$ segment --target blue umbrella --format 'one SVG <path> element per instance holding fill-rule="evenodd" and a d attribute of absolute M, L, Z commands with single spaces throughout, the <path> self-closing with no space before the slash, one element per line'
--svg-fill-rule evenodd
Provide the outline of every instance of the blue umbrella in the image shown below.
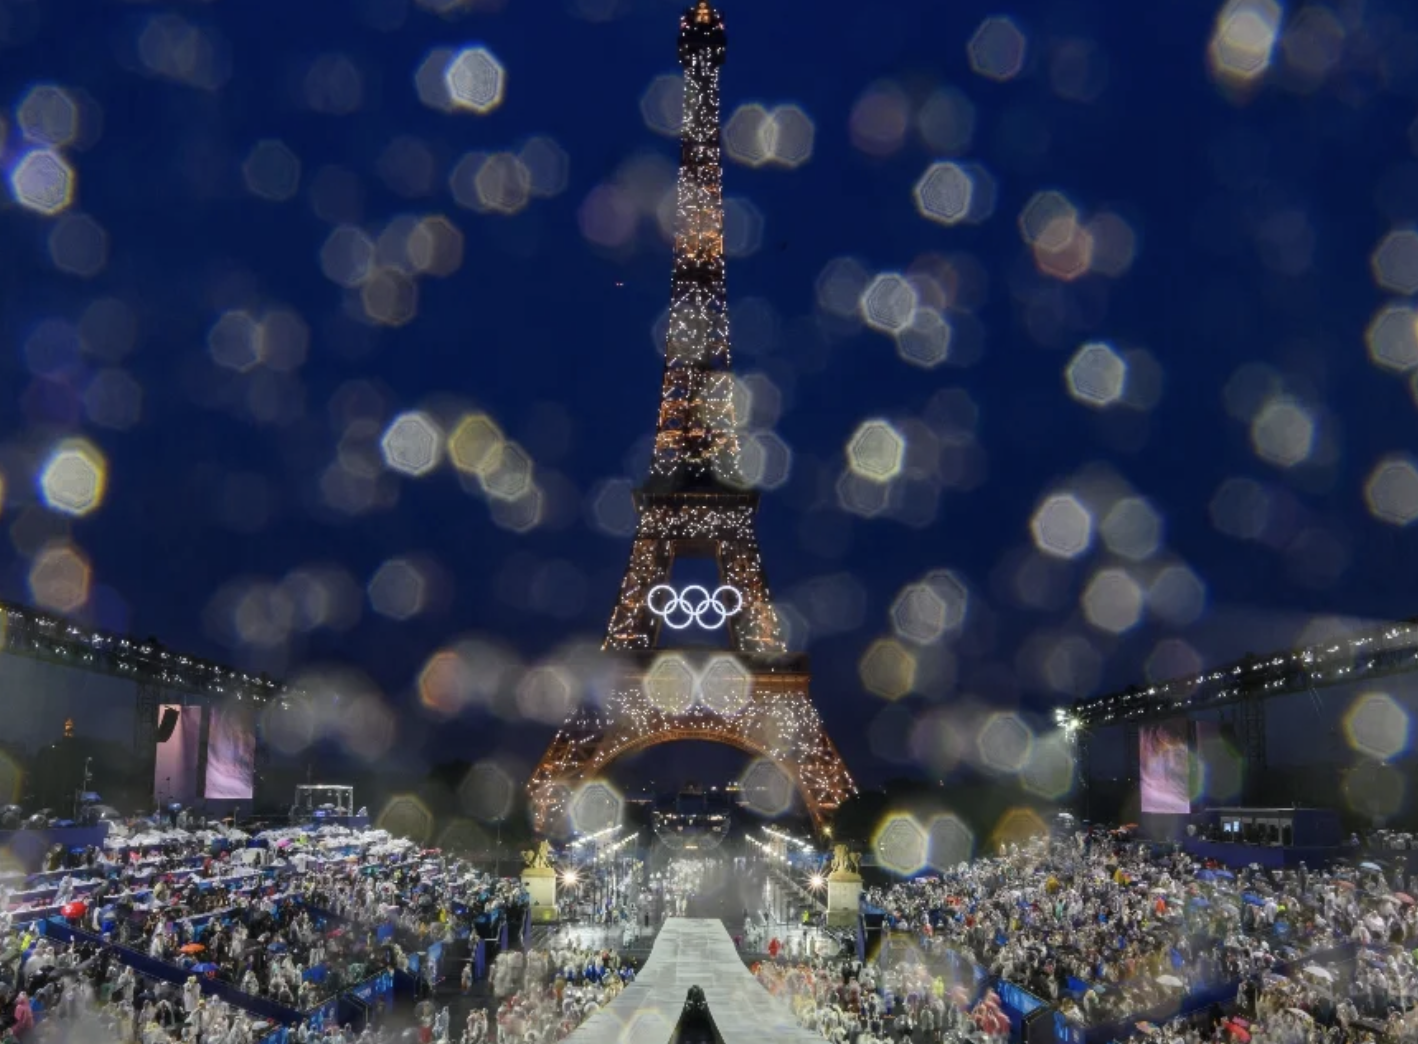
<path fill-rule="evenodd" d="M 1257 894 L 1250 892 L 1245 892 L 1242 897 L 1244 902 L 1251 905 L 1260 906 L 1264 906 L 1264 901 Z"/>
<path fill-rule="evenodd" d="M 210 962 L 202 962 L 192 966 L 191 970 L 199 974 L 215 973 L 218 969 L 217 964 Z"/>

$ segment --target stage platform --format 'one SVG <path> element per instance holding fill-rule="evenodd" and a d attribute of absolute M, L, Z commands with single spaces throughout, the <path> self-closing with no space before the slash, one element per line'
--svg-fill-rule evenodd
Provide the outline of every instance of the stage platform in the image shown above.
<path fill-rule="evenodd" d="M 767 1044 L 771 1042 L 822 1044 L 822 1038 L 797 1024 L 786 1004 L 769 994 L 748 971 L 721 920 L 671 917 L 660 930 L 648 959 L 637 977 L 608 1007 L 592 1016 L 566 1039 L 567 1044 L 668 1044 L 691 986 L 702 986 L 717 1028 L 726 1044 Z"/>

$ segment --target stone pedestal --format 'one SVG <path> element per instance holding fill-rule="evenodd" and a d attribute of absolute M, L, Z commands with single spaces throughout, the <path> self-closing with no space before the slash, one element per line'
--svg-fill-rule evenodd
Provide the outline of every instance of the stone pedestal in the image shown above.
<path fill-rule="evenodd" d="M 531 916 L 533 923 L 545 923 L 557 920 L 557 902 L 556 871 L 548 867 L 528 867 L 522 871 L 521 881 L 528 894 L 531 905 Z"/>
<path fill-rule="evenodd" d="M 859 903 L 862 890 L 862 879 L 859 873 L 845 871 L 835 871 L 827 877 L 827 924 L 832 927 L 855 927 L 859 914 Z"/>

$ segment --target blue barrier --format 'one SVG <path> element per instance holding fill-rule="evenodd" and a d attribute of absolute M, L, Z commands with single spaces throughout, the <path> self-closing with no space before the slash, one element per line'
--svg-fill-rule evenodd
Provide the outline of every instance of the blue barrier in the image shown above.
<path fill-rule="evenodd" d="M 72 928 L 66 921 L 52 919 L 39 925 L 46 936 L 67 942 L 75 941 L 91 943 L 108 947 L 118 958 L 120 962 L 151 978 L 178 985 L 184 984 L 191 975 L 188 971 L 169 965 L 124 946 L 110 943 L 88 932 Z M 299 1021 L 300 1013 L 273 1002 L 245 993 L 226 983 L 203 977 L 198 980 L 203 993 L 215 996 L 232 1006 L 275 1022 L 289 1025 Z"/>
<path fill-rule="evenodd" d="M 1001 1011 L 1008 1017 L 1011 1029 L 1011 1039 L 1016 1040 L 1022 1039 L 1025 1019 L 1033 1013 L 1047 1006 L 1044 1001 L 1016 984 L 1000 979 L 995 984 L 995 991 L 999 998 Z"/>

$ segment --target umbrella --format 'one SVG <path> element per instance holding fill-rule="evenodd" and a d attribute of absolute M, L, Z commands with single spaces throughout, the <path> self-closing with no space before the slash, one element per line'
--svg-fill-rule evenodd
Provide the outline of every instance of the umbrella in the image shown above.
<path fill-rule="evenodd" d="M 210 974 L 214 973 L 218 970 L 218 966 L 214 963 L 210 962 L 202 962 L 192 966 L 191 971 L 201 974 Z"/>
<path fill-rule="evenodd" d="M 181 947 L 179 952 L 185 954 L 197 954 L 205 951 L 205 945 L 198 943 L 190 943 Z"/>
<path fill-rule="evenodd" d="M 1326 969 L 1317 965 L 1308 965 L 1303 970 L 1304 974 L 1326 981 L 1332 981 L 1333 977 L 1331 973 Z"/>
<path fill-rule="evenodd" d="M 1371 861 L 1359 863 L 1359 869 L 1377 872 L 1382 872 L 1382 868 L 1377 864 Z"/>
<path fill-rule="evenodd" d="M 1245 1044 L 1251 1040 L 1251 1036 L 1248 1030 L 1234 1022 L 1225 1023 L 1228 1032 Z"/>
<path fill-rule="evenodd" d="M 1406 905 L 1414 905 L 1415 901 L 1413 897 L 1407 893 L 1403 892 L 1393 892 L 1393 898 Z"/>
<path fill-rule="evenodd" d="M 1183 981 L 1174 975 L 1163 975 L 1157 977 L 1155 981 L 1160 985 L 1171 988 L 1183 988 Z"/>
<path fill-rule="evenodd" d="M 66 918 L 77 918 L 82 917 L 87 910 L 87 904 L 82 901 L 76 900 L 60 906 L 60 915 Z"/>

